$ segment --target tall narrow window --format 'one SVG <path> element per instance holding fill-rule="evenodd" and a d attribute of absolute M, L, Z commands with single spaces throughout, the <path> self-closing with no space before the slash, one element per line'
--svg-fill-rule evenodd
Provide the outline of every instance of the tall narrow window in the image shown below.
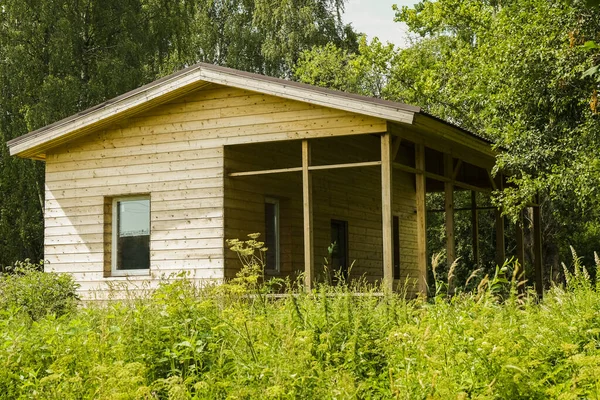
<path fill-rule="evenodd" d="M 332 253 L 331 254 L 331 263 L 332 271 L 337 274 L 338 273 L 342 275 L 346 280 L 348 277 L 348 270 L 349 266 L 348 261 L 348 225 L 347 221 L 337 220 L 331 220 L 331 243 L 334 244 Z"/>
<path fill-rule="evenodd" d="M 394 249 L 393 258 L 393 279 L 400 279 L 400 225 L 398 216 L 393 216 L 393 251 Z"/>
<path fill-rule="evenodd" d="M 126 197 L 113 199 L 112 220 L 112 275 L 117 276 L 147 274 L 150 266 L 150 198 L 147 196 Z"/>
<path fill-rule="evenodd" d="M 280 267 L 279 229 L 280 220 L 279 211 L 279 200 L 271 198 L 265 198 L 265 228 L 264 241 L 267 248 L 265 269 L 272 271 L 279 271 Z"/>

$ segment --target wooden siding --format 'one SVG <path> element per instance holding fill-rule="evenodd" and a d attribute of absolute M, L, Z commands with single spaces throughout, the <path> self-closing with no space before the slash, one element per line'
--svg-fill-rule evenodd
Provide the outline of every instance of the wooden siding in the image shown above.
<path fill-rule="evenodd" d="M 216 85 L 210 85 L 185 96 L 154 108 L 102 131 L 98 131 L 47 152 L 46 163 L 45 242 L 45 259 L 50 270 L 73 273 L 83 292 L 92 297 L 91 290 L 103 291 L 111 281 L 146 284 L 150 277 L 105 278 L 107 246 L 111 245 L 107 238 L 106 198 L 133 194 L 149 194 L 151 199 L 151 270 L 154 277 L 185 271 L 196 279 L 220 279 L 224 277 L 224 145 L 382 132 L 386 129 L 385 120 Z M 297 201 L 290 196 L 290 208 Z M 248 201 L 244 198 L 239 198 L 240 206 Z M 290 238 L 297 234 L 290 231 Z"/>
<path fill-rule="evenodd" d="M 349 260 L 356 262 L 350 276 L 355 277 L 365 276 L 371 282 L 382 279 L 382 257 L 381 182 L 380 167 L 363 167 L 338 170 L 312 171 L 313 196 L 315 269 L 318 275 L 323 269 L 323 261 L 330 243 L 330 223 L 332 219 L 348 221 Z M 300 171 L 280 174 L 256 176 L 230 177 L 225 179 L 225 234 L 227 238 L 245 238 L 248 233 L 264 232 L 264 197 L 274 197 L 280 200 L 280 219 L 281 275 L 295 276 L 304 269 L 303 240 L 302 183 Z M 416 225 L 414 177 L 404 172 L 393 171 L 393 214 L 400 217 L 400 233 L 401 281 L 408 277 L 417 278 Z M 244 146 L 225 147 L 225 167 L 228 172 L 299 166 L 301 162 L 300 142 L 287 142 Z M 312 161 L 313 165 L 379 160 L 380 155 L 380 139 L 376 134 L 311 141 Z M 234 253 L 226 250 L 226 277 L 233 277 L 241 266 Z"/>

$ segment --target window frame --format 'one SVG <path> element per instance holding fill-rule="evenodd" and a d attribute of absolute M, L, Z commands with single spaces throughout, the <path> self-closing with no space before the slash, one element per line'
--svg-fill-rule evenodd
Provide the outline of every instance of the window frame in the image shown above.
<path fill-rule="evenodd" d="M 150 266 L 146 269 L 118 269 L 117 266 L 118 238 L 118 203 L 125 200 L 129 201 L 148 200 L 151 206 L 151 198 L 149 194 L 147 195 L 130 195 L 115 197 L 112 200 L 112 221 L 111 225 L 112 229 L 111 242 L 111 276 L 114 277 L 139 276 L 145 276 L 150 275 Z M 151 209 L 148 210 L 149 218 L 149 235 L 151 238 Z M 150 241 L 149 242 L 149 248 L 150 246 Z"/>
<path fill-rule="evenodd" d="M 279 273 L 281 270 L 280 255 L 281 251 L 280 244 L 280 199 L 266 196 L 264 200 L 264 204 L 270 204 L 274 205 L 275 210 L 274 214 L 275 222 L 274 220 L 275 232 L 275 249 L 271 249 L 267 244 L 266 239 L 266 231 L 265 232 L 265 245 L 268 249 L 267 248 L 267 252 L 275 250 L 275 268 L 267 268 L 267 257 L 265 253 L 265 267 L 264 269 L 265 273 Z M 267 223 L 267 217 L 265 212 L 264 224 L 266 229 Z"/>

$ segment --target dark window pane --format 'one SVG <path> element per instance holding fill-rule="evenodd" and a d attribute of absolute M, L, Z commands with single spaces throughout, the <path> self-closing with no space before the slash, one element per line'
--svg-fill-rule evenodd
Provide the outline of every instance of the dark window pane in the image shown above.
<path fill-rule="evenodd" d="M 393 258 L 393 279 L 400 279 L 400 244 L 399 217 L 394 215 L 393 220 L 393 243 L 394 241 L 393 247 L 394 251 Z"/>
<path fill-rule="evenodd" d="M 268 249 L 266 253 L 266 263 L 265 268 L 271 270 L 277 270 L 278 268 L 277 262 L 279 249 L 278 248 L 277 231 L 278 205 L 274 202 L 265 202 L 265 245 Z"/>
<path fill-rule="evenodd" d="M 348 247 L 347 222 L 339 220 L 331 220 L 331 243 L 335 243 L 331 256 L 332 271 L 341 273 L 344 278 L 347 278 L 348 272 Z"/>
<path fill-rule="evenodd" d="M 121 200 L 117 202 L 117 247 L 116 270 L 126 270 L 149 269 L 150 261 L 150 199 L 136 199 L 134 200 Z"/>

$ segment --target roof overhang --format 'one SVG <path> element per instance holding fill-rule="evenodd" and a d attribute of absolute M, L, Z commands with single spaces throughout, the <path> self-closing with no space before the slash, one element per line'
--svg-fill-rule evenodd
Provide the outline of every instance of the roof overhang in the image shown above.
<path fill-rule="evenodd" d="M 11 155 L 29 158 L 43 159 L 45 152 L 49 149 L 97 130 L 105 128 L 114 123 L 166 102 L 209 84 L 218 84 L 323 106 L 384 119 L 390 121 L 408 124 L 413 124 L 415 115 L 421 112 L 420 108 L 400 103 L 351 94 L 222 67 L 200 63 L 134 90 L 94 107 L 7 142 Z"/>

